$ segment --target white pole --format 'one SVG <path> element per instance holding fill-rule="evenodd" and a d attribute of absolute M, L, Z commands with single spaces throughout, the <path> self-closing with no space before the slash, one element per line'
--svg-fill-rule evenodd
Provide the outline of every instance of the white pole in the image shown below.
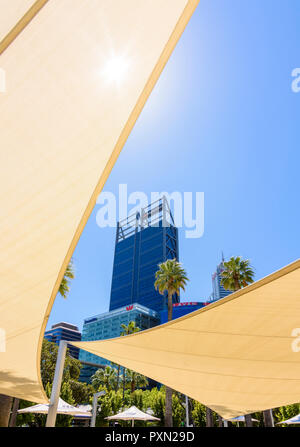
<path fill-rule="evenodd" d="M 106 394 L 106 391 L 103 390 L 103 391 L 98 392 L 93 395 L 93 401 L 92 416 L 90 425 L 91 427 L 95 427 L 96 420 L 97 408 L 98 401 L 98 397 L 102 396 Z"/>
<path fill-rule="evenodd" d="M 186 427 L 189 427 L 189 402 L 187 394 L 185 397 L 186 407 Z"/>
<path fill-rule="evenodd" d="M 59 345 L 57 360 L 56 365 L 55 372 L 50 401 L 46 424 L 46 427 L 53 427 L 55 426 L 57 411 L 58 404 L 60 393 L 64 365 L 67 347 L 67 342 L 62 340 Z"/>
<path fill-rule="evenodd" d="M 95 427 L 96 419 L 97 406 L 98 396 L 96 392 L 93 396 L 93 400 L 92 417 L 90 426 L 93 427 Z"/>
<path fill-rule="evenodd" d="M 228 427 L 228 421 L 226 420 L 224 420 L 224 427 Z"/>

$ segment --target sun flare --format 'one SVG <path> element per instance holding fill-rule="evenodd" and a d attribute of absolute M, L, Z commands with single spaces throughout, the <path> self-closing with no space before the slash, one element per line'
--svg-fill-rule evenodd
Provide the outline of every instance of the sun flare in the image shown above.
<path fill-rule="evenodd" d="M 129 61 L 125 56 L 121 55 L 123 56 L 114 56 L 112 57 L 107 61 L 103 70 L 103 75 L 106 79 L 108 82 L 113 83 L 120 85 L 126 78 L 128 74 L 130 63 L 129 65 Z"/>

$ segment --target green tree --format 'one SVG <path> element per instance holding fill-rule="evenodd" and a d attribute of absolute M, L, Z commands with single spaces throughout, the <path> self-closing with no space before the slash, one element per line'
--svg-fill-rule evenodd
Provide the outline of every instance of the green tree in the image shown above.
<path fill-rule="evenodd" d="M 195 426 L 200 427 L 205 427 L 206 425 L 206 407 L 202 404 L 201 403 L 196 401 L 192 401 L 192 413 L 191 411 L 193 421 L 194 421 Z"/>
<path fill-rule="evenodd" d="M 163 387 L 159 390 L 155 387 L 153 388 L 152 388 L 149 394 L 145 391 L 143 394 L 147 393 L 146 395 L 147 399 L 145 403 L 145 409 L 151 408 L 154 416 L 160 419 L 160 421 L 157 425 L 163 426 L 165 423 L 165 405 L 166 397 L 165 388 Z"/>
<path fill-rule="evenodd" d="M 121 324 L 122 331 L 121 332 L 121 336 L 124 336 L 132 334 L 140 331 L 140 328 L 136 326 L 136 325 L 135 321 L 130 321 L 128 325 L 126 326 L 125 324 Z"/>
<path fill-rule="evenodd" d="M 131 335 L 132 334 L 140 331 L 140 328 L 136 326 L 136 325 L 135 321 L 131 321 L 127 324 L 129 325 L 121 324 L 121 326 L 122 330 L 120 335 L 123 336 Z M 127 379 L 126 374 L 127 376 L 127 372 L 125 368 L 123 368 L 123 373 L 122 377 L 123 381 L 123 394 L 125 391 Z M 120 365 L 118 365 L 117 379 L 117 383 L 119 384 L 120 370 Z"/>
<path fill-rule="evenodd" d="M 181 289 L 185 290 L 185 287 L 188 280 L 185 270 L 183 269 L 181 265 L 176 259 L 171 259 L 173 260 L 168 260 L 163 263 L 159 264 L 159 269 L 155 275 L 155 281 L 154 285 L 156 290 L 158 290 L 160 294 L 164 296 L 166 292 L 168 296 L 168 321 L 172 321 L 172 314 L 173 304 L 172 299 L 173 295 L 177 294 L 179 295 Z M 172 418 L 172 389 L 166 386 L 166 409 L 165 422 L 167 427 L 172 427 L 173 423 Z"/>
<path fill-rule="evenodd" d="M 63 278 L 59 287 L 58 293 L 65 299 L 66 299 L 68 295 L 70 290 L 70 286 L 71 280 L 75 278 L 74 267 L 73 261 L 72 258 L 68 265 Z"/>
<path fill-rule="evenodd" d="M 250 260 L 244 260 L 240 256 L 236 257 L 231 257 L 228 262 L 224 261 L 223 263 L 224 269 L 221 274 L 221 285 L 227 290 L 236 291 L 248 285 L 254 281 L 254 272 L 250 264 Z"/>
<path fill-rule="evenodd" d="M 98 369 L 95 373 L 91 378 L 92 385 L 96 391 L 97 390 L 98 390 L 100 386 L 104 386 L 109 391 L 110 391 L 115 388 L 116 383 L 117 379 L 117 373 L 116 369 L 111 367 L 112 366 L 107 366 L 103 369 Z"/>
<path fill-rule="evenodd" d="M 291 418 L 295 416 L 300 413 L 300 404 L 298 403 L 294 403 L 296 404 L 293 404 L 277 408 L 274 412 L 274 416 L 278 422 L 282 422 L 283 421 Z M 283 424 L 283 426 L 287 426 L 287 424 Z"/>
<path fill-rule="evenodd" d="M 83 400 L 79 400 L 79 395 L 78 386 L 82 391 L 82 387 L 93 387 L 77 382 L 79 377 L 81 365 L 79 361 L 71 357 L 70 357 L 68 349 L 65 360 L 60 397 L 67 402 L 71 404 L 78 404 L 88 402 L 89 398 Z M 43 386 L 48 397 L 50 397 L 57 357 L 58 347 L 55 343 L 48 342 L 45 338 L 43 341 L 41 355 L 41 375 Z M 44 426 L 46 419 L 45 415 L 33 414 L 31 415 L 24 414 L 18 415 L 17 420 L 18 426 L 25 423 L 34 426 Z M 69 426 L 71 422 L 72 418 L 62 415 L 58 415 L 56 426 Z M 33 402 L 28 402 L 20 399 L 20 408 L 24 408 L 36 404 Z M 75 389 L 75 396 L 77 390 L 77 401 L 73 395 L 73 389 Z M 78 387 L 74 385 L 76 383 Z M 93 392 L 90 394 L 92 396 Z"/>
<path fill-rule="evenodd" d="M 253 282 L 254 272 L 250 264 L 250 260 L 244 260 L 239 256 L 235 257 L 231 257 L 226 263 L 224 260 L 223 265 L 224 269 L 221 274 L 221 285 L 227 290 L 236 291 L 248 285 Z M 247 426 L 252 426 L 252 421 L 250 415 L 245 415 L 245 421 Z"/>
<path fill-rule="evenodd" d="M 93 400 L 92 399 L 92 398 L 95 391 L 92 385 L 82 382 L 80 382 L 76 380 L 70 379 L 69 383 L 71 388 L 73 398 L 75 402 L 75 404 L 86 404 Z"/>
<path fill-rule="evenodd" d="M 180 394 L 176 392 L 172 394 L 172 408 L 173 422 L 173 426 L 178 427 L 182 424 L 181 423 L 185 420 L 185 408 L 183 407 L 182 400 L 183 395 Z"/>
<path fill-rule="evenodd" d="M 132 393 L 134 392 L 136 388 L 145 388 L 147 387 L 149 383 L 147 378 L 143 375 L 131 370 L 127 369 L 126 371 L 127 383 L 129 384 L 131 392 Z"/>
<path fill-rule="evenodd" d="M 41 376 L 43 385 L 45 388 L 47 383 L 52 384 L 54 377 L 55 370 L 58 351 L 58 346 L 54 343 L 47 341 L 49 340 L 44 339 L 43 341 L 41 353 Z M 81 364 L 79 360 L 72 358 L 69 354 L 68 349 L 64 365 L 63 375 L 62 382 L 70 381 L 70 379 L 77 380 L 80 374 Z"/>

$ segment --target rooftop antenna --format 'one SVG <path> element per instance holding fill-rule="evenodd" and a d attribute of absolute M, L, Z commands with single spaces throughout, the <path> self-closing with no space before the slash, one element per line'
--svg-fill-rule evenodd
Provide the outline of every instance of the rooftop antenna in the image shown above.
<path fill-rule="evenodd" d="M 224 262 L 225 261 L 224 256 L 223 250 L 222 252 L 222 262 Z"/>

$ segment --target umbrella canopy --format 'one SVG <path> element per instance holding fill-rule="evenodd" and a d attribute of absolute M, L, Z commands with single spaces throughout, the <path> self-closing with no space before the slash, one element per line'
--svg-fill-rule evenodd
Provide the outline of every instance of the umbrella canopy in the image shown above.
<path fill-rule="evenodd" d="M 40 375 L 40 355 L 44 332 L 51 309 L 66 268 L 85 225 L 100 193 L 141 111 L 184 29 L 200 0 L 112 0 L 1 0 L 0 5 L 0 52 L 1 56 L 0 83 L 0 145 L 1 151 L 0 174 L 1 206 L 0 231 L 0 268 L 1 286 L 0 309 L 0 351 L 1 358 L 0 393 L 40 403 L 48 403 Z"/>
<path fill-rule="evenodd" d="M 287 425 L 294 424 L 300 424 L 300 414 L 297 415 L 287 420 L 283 421 L 277 423 L 277 425 L 282 424 L 289 424 Z"/>
<path fill-rule="evenodd" d="M 245 422 L 245 417 L 243 416 L 239 416 L 234 418 L 228 419 L 227 420 L 227 421 L 234 422 Z M 251 418 L 253 422 L 258 422 L 260 421 L 254 418 Z"/>
<path fill-rule="evenodd" d="M 75 407 L 69 404 L 62 399 L 60 397 L 59 400 L 57 412 L 59 414 L 72 415 L 80 417 L 91 417 L 91 413 L 90 411 L 86 411 L 85 412 L 81 405 L 81 407 Z M 33 406 L 18 410 L 18 413 L 22 414 L 23 413 L 35 413 L 48 414 L 49 406 L 48 404 L 38 404 Z"/>
<path fill-rule="evenodd" d="M 131 406 L 130 408 L 115 415 L 107 417 L 104 419 L 113 420 L 133 420 L 152 421 L 159 421 L 160 419 L 151 415 L 140 410 L 136 407 L 135 406 Z"/>
<path fill-rule="evenodd" d="M 299 328 L 300 302 L 300 262 L 299 260 L 219 301 L 181 318 L 139 333 L 109 340 L 74 342 L 74 345 L 160 382 L 202 403 L 216 412 L 226 419 L 298 402 L 300 393 L 300 343 L 294 328 Z"/>

